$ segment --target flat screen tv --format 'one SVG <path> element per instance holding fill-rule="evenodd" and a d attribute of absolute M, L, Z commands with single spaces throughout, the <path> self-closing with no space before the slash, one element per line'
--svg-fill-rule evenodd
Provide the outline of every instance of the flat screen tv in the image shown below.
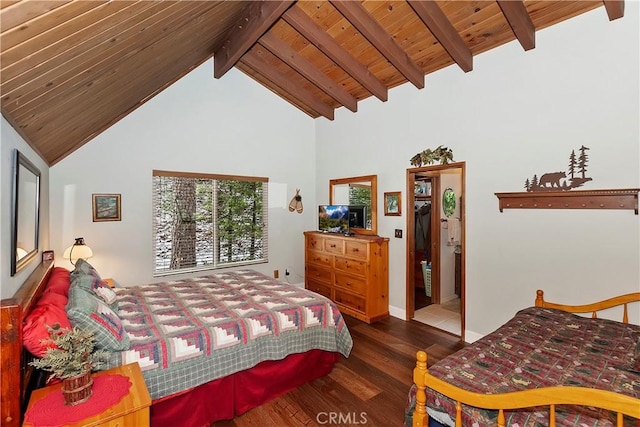
<path fill-rule="evenodd" d="M 343 233 L 345 234 L 349 232 L 349 205 L 319 205 L 318 212 L 318 224 L 319 230 L 324 232 Z"/>
<path fill-rule="evenodd" d="M 349 225 L 350 229 L 357 228 L 366 229 L 367 217 L 367 207 L 363 205 L 349 205 Z"/>

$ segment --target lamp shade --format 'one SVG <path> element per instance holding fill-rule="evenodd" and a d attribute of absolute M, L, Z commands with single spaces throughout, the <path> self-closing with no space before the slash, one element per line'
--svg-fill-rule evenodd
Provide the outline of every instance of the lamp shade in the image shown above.
<path fill-rule="evenodd" d="M 81 237 L 75 239 L 75 243 L 64 251 L 63 256 L 64 259 L 68 259 L 74 266 L 78 258 L 87 259 L 93 256 L 91 248 L 84 243 L 84 239 Z"/>

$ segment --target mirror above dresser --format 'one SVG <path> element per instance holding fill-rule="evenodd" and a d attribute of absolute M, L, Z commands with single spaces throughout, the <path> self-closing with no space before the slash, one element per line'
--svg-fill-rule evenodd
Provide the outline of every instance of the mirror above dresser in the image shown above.
<path fill-rule="evenodd" d="M 349 231 L 357 234 L 372 235 L 377 235 L 377 175 L 366 175 L 361 176 L 346 178 L 333 179 L 329 181 L 329 203 L 332 205 L 348 205 L 354 207 L 354 214 L 364 214 L 365 218 L 364 222 L 364 226 L 350 224 Z"/>

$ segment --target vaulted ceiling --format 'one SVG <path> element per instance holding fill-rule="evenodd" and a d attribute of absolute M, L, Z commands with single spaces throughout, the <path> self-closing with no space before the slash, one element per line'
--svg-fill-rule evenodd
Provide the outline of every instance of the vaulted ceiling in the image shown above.
<path fill-rule="evenodd" d="M 525 51 L 535 47 L 535 32 L 601 6 L 604 20 L 623 17 L 623 0 L 566 1 L 530 0 L 344 1 L 244 1 L 54 0 L 0 0 L 0 90 L 2 115 L 51 166 L 58 162 L 206 60 L 214 56 L 214 78 L 222 78 L 234 66 L 310 116 L 333 120 L 335 108 L 345 108 L 356 113 L 358 101 L 373 96 L 385 102 L 390 88 L 407 83 L 421 90 L 428 82 L 428 74 L 450 65 L 471 73 L 474 56 L 514 40 Z"/>

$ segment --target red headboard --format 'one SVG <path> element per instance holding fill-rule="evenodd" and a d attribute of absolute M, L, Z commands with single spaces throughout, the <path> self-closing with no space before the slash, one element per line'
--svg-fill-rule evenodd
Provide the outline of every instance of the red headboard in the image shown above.
<path fill-rule="evenodd" d="M 22 422 L 22 414 L 21 410 L 29 377 L 31 371 L 27 365 L 22 343 L 22 328 L 23 320 L 32 309 L 44 290 L 54 265 L 52 260 L 41 263 L 16 292 L 12 298 L 0 300 L 0 311 L 1 339 L 0 356 L 1 364 L 0 377 L 1 389 L 0 412 L 0 424 L 7 427 L 20 426 Z"/>

